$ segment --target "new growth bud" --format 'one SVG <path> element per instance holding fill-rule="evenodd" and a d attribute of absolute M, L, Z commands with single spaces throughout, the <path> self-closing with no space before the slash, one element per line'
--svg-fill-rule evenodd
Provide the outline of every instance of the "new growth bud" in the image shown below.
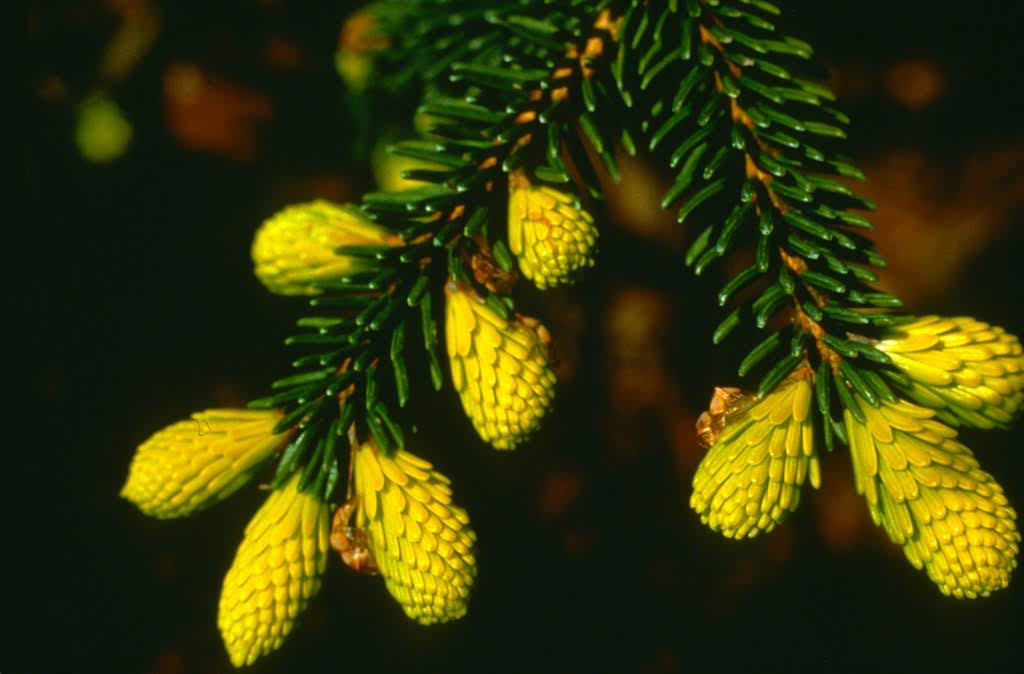
<path fill-rule="evenodd" d="M 357 526 L 367 532 L 371 551 L 388 590 L 410 618 L 422 624 L 449 621 L 463 616 L 476 572 L 476 564 L 472 549 L 476 538 L 465 511 L 453 503 L 448 479 L 433 469 L 430 463 L 401 449 L 392 457 L 383 456 L 372 444 L 366 443 L 354 452 L 354 488 L 358 501 Z"/>
<path fill-rule="evenodd" d="M 508 321 L 490 308 L 469 288 L 450 281 L 447 287 L 446 338 L 453 383 L 460 396 L 465 411 L 482 439 L 498 449 L 512 449 L 537 428 L 552 402 L 556 377 L 549 364 L 547 333 L 536 321 L 518 316 Z"/>
<path fill-rule="evenodd" d="M 578 270 L 593 266 L 596 242 L 598 234 L 591 215 L 581 207 L 573 195 L 550 187 L 533 185 L 521 170 L 509 175 L 508 229 L 509 248 L 517 256 L 522 274 L 542 289 L 569 283 Z"/>
<path fill-rule="evenodd" d="M 916 403 L 935 410 L 939 418 L 948 423 L 982 428 L 1007 427 L 1024 403 L 1024 352 L 1018 339 L 1001 328 L 966 317 L 946 318 L 927 316 L 892 330 L 878 345 L 912 381 L 907 393 Z"/>
<path fill-rule="evenodd" d="M 690 504 L 705 524 L 731 538 L 751 537 L 771 530 L 798 506 L 802 484 L 807 480 L 816 488 L 820 485 L 820 467 L 815 450 L 811 413 L 812 385 L 807 378 L 793 377 L 758 403 L 754 394 L 742 394 L 736 389 L 717 389 L 709 412 L 702 416 L 698 426 L 701 437 L 712 445 L 695 473 Z"/>
<path fill-rule="evenodd" d="M 956 431 L 934 419 L 936 412 L 904 401 L 882 402 L 875 408 L 858 396 L 856 400 L 865 420 L 861 423 L 848 408 L 844 413 L 857 491 L 865 496 L 872 519 L 885 530 L 892 541 L 901 545 L 908 560 L 917 568 L 924 568 L 943 593 L 960 598 L 984 596 L 1007 585 L 1016 560 L 1020 538 L 1015 522 L 1016 515 L 994 478 L 982 470 L 968 448 L 956 440 Z"/>
<path fill-rule="evenodd" d="M 185 516 L 221 501 L 247 482 L 258 467 L 289 440 L 290 433 L 273 434 L 273 428 L 283 415 L 278 410 L 212 409 L 194 414 L 190 419 L 177 422 L 154 434 L 139 447 L 132 461 L 128 479 L 121 492 L 121 496 L 134 503 L 147 515 L 162 518 L 171 518 Z"/>
<path fill-rule="evenodd" d="M 321 199 L 311 202 L 288 206 L 263 223 L 255 235 L 251 251 L 257 277 L 272 292 L 287 295 L 315 295 L 321 292 L 316 282 L 372 269 L 372 260 L 336 253 L 336 249 L 343 246 L 390 246 L 398 240 L 386 229 L 369 220 L 355 206 L 335 204 Z"/>
<path fill-rule="evenodd" d="M 327 505 L 311 493 L 298 491 L 301 473 L 297 472 L 285 486 L 273 492 L 248 525 L 234 560 L 224 580 L 218 614 L 218 625 L 231 660 L 236 667 L 251 664 L 261 656 L 279 648 L 293 627 L 298 615 L 306 608 L 308 602 L 319 590 L 328 555 L 329 513 Z"/>

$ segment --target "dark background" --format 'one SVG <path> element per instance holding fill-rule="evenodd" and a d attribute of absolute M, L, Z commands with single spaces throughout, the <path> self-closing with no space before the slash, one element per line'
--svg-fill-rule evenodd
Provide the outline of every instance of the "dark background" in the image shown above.
<path fill-rule="evenodd" d="M 147 520 L 118 496 L 134 448 L 155 430 L 196 410 L 259 397 L 295 356 L 279 344 L 303 309 L 301 301 L 271 296 L 253 278 L 247 248 L 260 221 L 286 204 L 319 196 L 352 201 L 373 182 L 360 155 L 360 124 L 333 69 L 333 54 L 349 4 L 335 2 L 66 1 L 28 3 L 26 53 L 18 55 L 25 119 L 12 133 L 19 163 L 15 195 L 28 208 L 7 217 L 8 294 L 20 316 L 7 325 L 20 346 L 11 352 L 8 490 L 9 617 L 22 629 L 4 632 L 0 671 L 219 672 L 230 669 L 215 623 L 219 584 L 261 493 L 253 488 L 190 520 Z M 604 228 L 600 264 L 576 287 L 522 300 L 553 329 L 563 360 L 558 405 L 535 440 L 513 453 L 495 453 L 476 439 L 449 386 L 435 396 L 421 377 L 414 391 L 415 450 L 448 474 L 479 535 L 479 578 L 467 618 L 426 629 L 407 621 L 378 580 L 353 575 L 332 558 L 323 589 L 285 646 L 252 669 L 260 672 L 525 671 L 931 671 L 1015 669 L 1024 617 L 1024 579 L 985 600 L 948 600 L 870 524 L 843 452 L 824 458 L 823 489 L 805 496 L 788 525 L 750 542 L 729 542 L 702 526 L 688 506 L 690 479 L 700 457 L 691 428 L 713 385 L 732 385 L 735 347 L 711 352 L 709 336 L 718 320 L 710 302 L 725 272 L 694 280 L 680 264 L 687 233 L 659 227 L 645 181 L 665 180 L 639 165 L 609 204 L 619 228 Z M 864 191 L 879 202 L 877 241 L 892 263 L 882 282 L 920 313 L 971 314 L 1024 335 L 1020 262 L 1024 249 L 1024 144 L 1020 128 L 1024 63 L 1018 2 L 784 2 L 787 26 L 813 44 L 853 122 L 849 149 L 870 178 Z M 133 142 L 123 157 L 104 165 L 84 161 L 73 141 L 77 102 L 96 87 L 108 92 L 134 126 Z M 1020 509 L 1024 505 L 1020 426 L 1011 432 L 964 432 L 962 436 Z M 128 71 L 103 74 L 97 67 L 122 21 L 156 9 L 159 29 Z M 177 85 L 198 73 L 202 91 L 183 98 Z"/>

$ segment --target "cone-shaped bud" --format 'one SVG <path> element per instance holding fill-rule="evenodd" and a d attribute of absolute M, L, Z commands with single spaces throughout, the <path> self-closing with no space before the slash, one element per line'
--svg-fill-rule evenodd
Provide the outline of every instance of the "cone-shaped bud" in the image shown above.
<path fill-rule="evenodd" d="M 507 321 L 483 302 L 476 293 L 467 287 L 452 282 L 447 285 L 446 338 L 453 383 L 460 396 L 465 411 L 482 439 L 498 449 L 512 449 L 537 427 L 553 400 L 556 377 L 549 364 L 547 331 L 534 320 L 519 316 Z"/>
<path fill-rule="evenodd" d="M 690 503 L 705 524 L 731 538 L 751 537 L 771 530 L 798 506 L 802 484 L 807 480 L 816 488 L 820 485 L 820 466 L 814 446 L 811 411 L 812 385 L 807 378 L 790 378 L 759 402 L 754 394 L 741 394 L 735 389 L 717 389 L 708 414 L 697 427 L 707 439 L 707 426 L 716 430 L 709 438 L 713 444 L 695 473 Z"/>
<path fill-rule="evenodd" d="M 580 206 L 573 195 L 550 187 L 533 185 L 521 170 L 509 174 L 508 234 L 510 250 L 517 256 L 520 269 L 524 275 L 542 289 L 571 282 L 573 274 L 580 269 L 593 265 L 598 232 L 590 214 Z"/>
<path fill-rule="evenodd" d="M 997 327 L 966 317 L 947 318 L 927 316 L 893 330 L 878 345 L 912 381 L 906 392 L 914 402 L 936 410 L 940 419 L 954 425 L 964 425 L 983 428 L 1006 427 L 1024 404 L 1024 351 L 1018 338 Z"/>
<path fill-rule="evenodd" d="M 287 295 L 313 295 L 322 292 L 315 286 L 315 282 L 372 269 L 372 261 L 366 258 L 335 254 L 335 250 L 342 246 L 359 246 L 392 245 L 396 239 L 386 229 L 369 220 L 355 206 L 335 204 L 322 199 L 286 207 L 262 224 L 255 236 L 251 251 L 257 277 L 272 292 Z"/>
<path fill-rule="evenodd" d="M 273 492 L 251 521 L 224 581 L 218 612 L 218 625 L 231 660 L 236 667 L 251 664 L 261 656 L 279 648 L 308 602 L 319 590 L 328 555 L 330 514 L 327 505 L 314 494 L 298 490 L 301 470 L 284 487 Z"/>
<path fill-rule="evenodd" d="M 212 409 L 194 414 L 190 419 L 177 422 L 154 434 L 139 447 L 131 463 L 128 479 L 121 492 L 121 496 L 136 504 L 147 515 L 162 518 L 171 518 L 184 516 L 221 501 L 247 482 L 262 462 L 288 441 L 290 433 L 273 434 L 273 428 L 282 416 L 278 410 Z"/>
<path fill-rule="evenodd" d="M 388 590 L 410 618 L 422 624 L 449 621 L 463 616 L 476 571 L 475 560 L 472 550 L 476 535 L 469 527 L 469 519 L 465 511 L 452 503 L 448 479 L 433 469 L 430 463 L 403 450 L 389 458 L 383 455 L 371 444 L 362 444 L 354 454 L 354 473 L 355 493 L 358 500 L 357 525 L 368 533 L 371 551 Z"/>
<path fill-rule="evenodd" d="M 1007 586 L 1016 559 L 1020 537 L 1015 524 L 1015 515 L 997 482 L 981 469 L 969 449 L 956 440 L 957 432 L 933 418 L 936 412 L 904 401 L 880 403 L 877 409 L 858 396 L 856 400 L 865 420 L 861 422 L 847 409 L 844 414 L 857 491 L 865 496 L 872 519 L 903 549 L 908 560 L 917 568 L 924 568 L 943 593 L 960 598 L 983 596 Z"/>

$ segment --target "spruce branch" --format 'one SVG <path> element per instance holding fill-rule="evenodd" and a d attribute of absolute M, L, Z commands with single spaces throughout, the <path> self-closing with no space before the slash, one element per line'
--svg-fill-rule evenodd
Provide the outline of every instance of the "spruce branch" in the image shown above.
<path fill-rule="evenodd" d="M 819 447 L 849 446 L 856 484 L 873 519 L 944 592 L 959 597 L 983 596 L 1008 584 L 1020 538 L 1002 490 L 958 441 L 955 426 L 1006 427 L 1024 404 L 1024 353 L 1017 338 L 977 320 L 904 315 L 900 298 L 879 290 L 876 269 L 886 265 L 869 237 L 871 202 L 848 185 L 865 177 L 841 152 L 850 119 L 832 105 L 832 92 L 808 76 L 812 47 L 780 30 L 780 8 L 766 0 L 596 1 L 380 0 L 366 10 L 374 77 L 366 82 L 367 96 L 422 94 L 416 113 L 421 136 L 392 144 L 390 153 L 430 165 L 403 172 L 422 187 L 365 194 L 357 208 L 318 202 L 289 207 L 263 224 L 252 249 L 258 277 L 274 293 L 308 295 L 313 315 L 302 317 L 285 344 L 306 350 L 250 411 L 210 411 L 196 419 L 217 419 L 224 440 L 191 442 L 176 423 L 142 446 L 123 494 L 157 516 L 181 516 L 221 499 L 276 455 L 272 497 L 255 522 L 269 519 L 282 498 L 326 533 L 326 505 L 340 502 L 330 537 L 346 565 L 379 572 L 408 615 L 423 624 L 461 617 L 476 570 L 468 515 L 453 502 L 447 479 L 413 453 L 404 410 L 411 402 L 411 358 L 425 363 L 432 385 L 440 390 L 447 374 L 479 436 L 497 449 L 512 449 L 536 429 L 555 397 L 549 333 L 536 319 L 518 314 L 511 295 L 521 275 L 540 289 L 573 282 L 595 259 L 603 178 L 619 180 L 617 153 L 645 154 L 653 164 L 675 175 L 660 202 L 691 235 L 683 262 L 698 275 L 742 247 L 755 251 L 753 261 L 716 291 L 724 314 L 712 335 L 721 344 L 744 322 L 759 330 L 758 343 L 739 358 L 737 374 L 750 388 L 718 387 L 697 429 L 709 451 L 696 474 L 691 505 L 708 525 L 734 538 L 770 531 L 798 505 L 803 483 L 820 486 Z M 291 521 L 247 536 L 225 589 L 221 626 L 236 664 L 278 647 L 241 624 L 254 610 L 234 581 L 260 572 L 248 552 L 266 534 L 279 543 L 311 537 Z M 170 446 L 212 465 L 213 485 L 173 482 L 161 492 L 153 473 L 179 464 L 165 455 Z M 300 582 L 317 587 L 327 534 L 307 546 L 313 563 Z M 439 353 L 442 334 L 448 367 Z"/>

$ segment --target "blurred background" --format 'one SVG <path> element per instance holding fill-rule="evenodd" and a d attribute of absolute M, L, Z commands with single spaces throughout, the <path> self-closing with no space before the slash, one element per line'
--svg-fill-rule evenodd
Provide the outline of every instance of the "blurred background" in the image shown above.
<path fill-rule="evenodd" d="M 19 630 L 5 632 L 0 671 L 211 672 L 230 670 L 215 624 L 220 581 L 262 492 L 251 488 L 193 519 L 165 522 L 146 519 L 118 496 L 134 448 L 155 430 L 198 409 L 245 403 L 286 371 L 294 354 L 280 345 L 304 304 L 266 293 L 252 275 L 248 249 L 257 224 L 286 204 L 318 197 L 352 201 L 376 184 L 368 157 L 378 122 L 343 85 L 334 62 L 344 21 L 358 6 L 346 2 L 266 0 L 54 0 L 27 3 L 24 53 L 17 56 L 25 123 L 12 130 L 19 164 L 15 194 L 27 215 L 8 219 L 11 235 L 28 233 L 31 242 L 7 247 L 16 271 L 13 304 L 26 315 L 8 330 L 29 348 L 11 358 L 21 378 L 11 425 L 28 430 L 7 452 L 30 460 L 24 471 L 4 471 L 10 494 L 30 490 L 9 509 L 8 557 L 25 566 L 8 573 Z M 435 395 L 420 377 L 410 418 L 420 429 L 411 446 L 450 476 L 478 531 L 480 575 L 468 617 L 454 624 L 422 628 L 406 620 L 377 579 L 355 576 L 332 557 L 323 589 L 283 650 L 260 661 L 254 672 L 514 671 L 518 672 L 895 671 L 1014 668 L 1024 619 L 1024 577 L 987 600 L 948 600 L 871 524 L 843 452 L 824 457 L 822 490 L 805 495 L 789 524 L 751 542 L 730 542 L 702 526 L 688 506 L 689 482 L 701 456 L 692 428 L 714 385 L 733 385 L 736 345 L 712 352 L 710 336 L 719 319 L 712 302 L 726 269 L 693 279 L 681 262 L 689 234 L 657 211 L 657 199 L 669 178 L 633 160 L 609 200 L 598 266 L 571 290 L 523 294 L 519 305 L 550 325 L 561 357 L 558 405 L 534 440 L 514 453 L 495 453 L 477 440 L 450 386 Z M 1022 10 L 1014 0 L 965 3 L 788 0 L 784 24 L 812 43 L 852 122 L 849 149 L 870 180 L 861 190 L 879 203 L 876 240 L 891 263 L 882 282 L 918 313 L 969 314 L 1024 336 L 1024 175 Z M 1024 507 L 1024 463 L 1020 430 L 961 434 L 1019 509 Z"/>

